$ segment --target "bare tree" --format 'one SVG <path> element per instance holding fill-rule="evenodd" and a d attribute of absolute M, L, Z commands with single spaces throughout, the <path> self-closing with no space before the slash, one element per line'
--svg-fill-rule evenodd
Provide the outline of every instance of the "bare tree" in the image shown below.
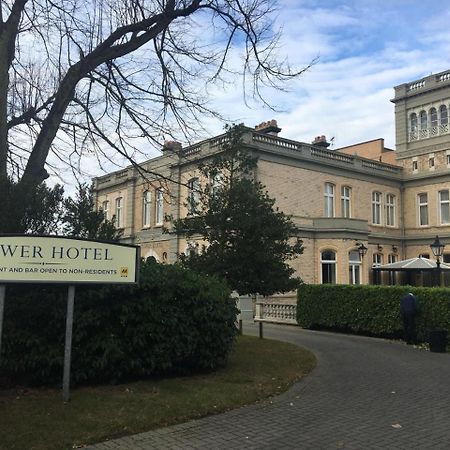
<path fill-rule="evenodd" d="M 208 107 L 206 86 L 216 83 L 227 83 L 235 75 L 242 75 L 247 94 L 264 101 L 261 89 L 266 85 L 281 89 L 285 81 L 300 74 L 305 70 L 291 70 L 287 63 L 277 58 L 278 33 L 273 30 L 274 2 L 270 0 L 0 0 L 0 183 L 12 179 L 20 185 L 34 187 L 46 179 L 59 161 L 76 168 L 84 152 L 94 153 L 100 164 L 104 157 L 111 159 L 111 149 L 130 161 L 134 161 L 145 142 L 158 143 L 178 128 L 188 137 L 197 130 L 204 114 L 219 115 Z M 235 49 L 243 49 L 242 63 L 237 71 L 230 59 L 236 59 Z"/>

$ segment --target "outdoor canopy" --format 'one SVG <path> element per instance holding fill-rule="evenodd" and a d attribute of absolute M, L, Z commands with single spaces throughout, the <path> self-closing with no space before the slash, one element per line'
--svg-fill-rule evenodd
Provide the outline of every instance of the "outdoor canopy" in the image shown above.
<path fill-rule="evenodd" d="M 435 260 L 425 258 L 418 256 L 420 257 L 416 257 L 387 264 L 372 268 L 375 270 L 388 271 L 410 271 L 408 270 L 429 271 L 437 269 L 437 264 Z M 444 271 L 450 270 L 450 264 L 442 263 L 440 265 L 440 269 Z"/>

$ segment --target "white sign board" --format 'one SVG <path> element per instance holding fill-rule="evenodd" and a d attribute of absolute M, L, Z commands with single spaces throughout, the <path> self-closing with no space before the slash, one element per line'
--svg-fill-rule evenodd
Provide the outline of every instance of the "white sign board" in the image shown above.
<path fill-rule="evenodd" d="M 20 282 L 82 284 L 89 283 L 110 284 L 137 283 L 138 279 L 139 253 L 139 247 L 130 245 L 107 243 L 98 241 L 51 236 L 42 236 L 12 235 L 10 236 L 0 236 L 0 283 L 16 283 Z"/>

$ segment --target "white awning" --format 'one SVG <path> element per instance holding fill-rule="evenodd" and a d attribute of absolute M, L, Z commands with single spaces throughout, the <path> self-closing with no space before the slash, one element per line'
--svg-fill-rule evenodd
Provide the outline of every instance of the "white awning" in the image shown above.
<path fill-rule="evenodd" d="M 417 257 L 399 261 L 392 263 L 379 266 L 374 268 L 376 270 L 390 271 L 413 270 L 432 270 L 437 268 L 437 264 L 435 260 L 430 259 L 421 257 Z M 450 270 L 450 264 L 442 263 L 440 265 L 440 269 L 445 270 Z"/>

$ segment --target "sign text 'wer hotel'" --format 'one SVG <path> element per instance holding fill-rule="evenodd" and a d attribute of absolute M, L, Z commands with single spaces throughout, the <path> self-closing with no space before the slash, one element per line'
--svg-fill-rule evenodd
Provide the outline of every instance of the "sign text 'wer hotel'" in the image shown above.
<path fill-rule="evenodd" d="M 136 283 L 138 274 L 139 248 L 135 246 L 53 236 L 40 236 L 18 235 L 16 236 L 0 236 L 0 283 L 15 282 L 66 283 L 70 284 L 83 283 Z"/>

